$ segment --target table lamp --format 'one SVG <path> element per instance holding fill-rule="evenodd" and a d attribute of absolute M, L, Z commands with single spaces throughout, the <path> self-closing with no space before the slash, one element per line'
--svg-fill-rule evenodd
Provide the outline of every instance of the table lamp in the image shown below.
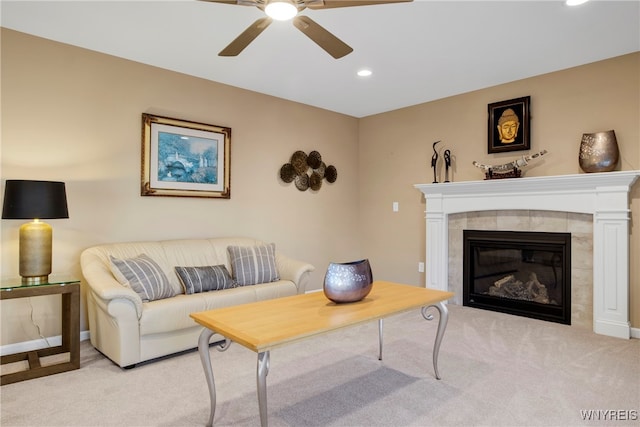
<path fill-rule="evenodd" d="M 19 272 L 23 284 L 35 284 L 46 283 L 52 270 L 52 226 L 40 221 L 40 219 L 49 219 L 69 218 L 68 213 L 66 194 L 64 182 L 21 180 L 7 180 L 5 188 L 2 219 L 30 219 L 34 221 L 21 225 L 19 232 Z"/>

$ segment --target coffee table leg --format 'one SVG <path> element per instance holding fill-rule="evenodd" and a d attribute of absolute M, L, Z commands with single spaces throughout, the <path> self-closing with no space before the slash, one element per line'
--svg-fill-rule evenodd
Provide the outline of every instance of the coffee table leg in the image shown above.
<path fill-rule="evenodd" d="M 211 427 L 213 425 L 214 413 L 215 415 L 216 399 L 215 386 L 209 351 L 209 341 L 214 332 L 208 328 L 204 328 L 200 335 L 198 343 L 198 349 L 200 356 L 201 362 L 203 366 L 206 379 L 209 390 L 210 398 L 210 415 L 207 423 L 207 427 Z"/>
<path fill-rule="evenodd" d="M 439 303 L 432 305 L 424 307 L 421 310 L 422 316 L 427 320 L 433 320 L 433 316 L 427 313 L 428 308 L 435 307 L 439 312 L 439 320 L 438 327 L 433 350 L 433 360 L 434 368 L 436 379 L 440 380 L 441 378 L 439 374 L 437 365 L 440 346 L 442 341 L 447 324 L 448 320 L 448 310 L 446 306 L 443 302 L 439 302 Z"/>
<path fill-rule="evenodd" d="M 379 356 L 378 358 L 381 362 L 382 358 L 383 340 L 383 319 L 379 319 L 378 321 L 379 337 Z"/>
<path fill-rule="evenodd" d="M 257 370 L 257 389 L 259 409 L 261 424 L 262 427 L 267 427 L 268 423 L 267 406 L 267 400 L 266 379 L 269 369 L 270 352 L 268 351 L 258 353 Z"/>

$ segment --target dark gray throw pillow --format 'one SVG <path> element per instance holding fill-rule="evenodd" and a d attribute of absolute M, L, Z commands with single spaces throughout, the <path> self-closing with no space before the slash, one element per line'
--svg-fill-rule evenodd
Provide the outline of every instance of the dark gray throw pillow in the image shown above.
<path fill-rule="evenodd" d="M 236 286 L 227 269 L 224 265 L 217 265 L 215 266 L 175 267 L 175 270 L 186 294 L 191 294 L 232 288 Z"/>
<path fill-rule="evenodd" d="M 170 284 L 166 276 L 158 264 L 146 254 L 142 254 L 136 257 L 125 259 L 119 259 L 110 255 L 111 266 L 111 270 L 117 280 L 123 285 L 129 287 L 137 293 L 145 303 L 151 301 L 172 297 L 176 295 Z"/>
<path fill-rule="evenodd" d="M 228 246 L 227 250 L 229 254 L 233 278 L 238 286 L 244 286 L 273 282 L 279 280 L 279 274 L 276 266 L 275 257 L 275 243 L 271 244 L 247 247 L 239 246 Z"/>

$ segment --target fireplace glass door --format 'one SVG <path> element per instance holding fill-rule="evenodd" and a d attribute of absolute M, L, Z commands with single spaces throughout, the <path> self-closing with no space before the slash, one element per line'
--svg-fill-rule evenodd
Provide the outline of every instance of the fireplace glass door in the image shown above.
<path fill-rule="evenodd" d="M 570 324 L 571 268 L 570 244 L 571 240 L 570 233 L 529 232 L 481 230 L 463 230 L 464 243 L 463 300 L 464 305 L 566 324 Z"/>

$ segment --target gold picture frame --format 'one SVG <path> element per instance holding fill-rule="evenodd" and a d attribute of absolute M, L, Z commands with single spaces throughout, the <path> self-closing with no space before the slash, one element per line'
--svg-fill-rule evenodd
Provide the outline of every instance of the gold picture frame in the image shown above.
<path fill-rule="evenodd" d="M 179 197 L 230 198 L 230 158 L 231 128 L 142 113 L 142 163 L 141 196 L 170 196 Z"/>

